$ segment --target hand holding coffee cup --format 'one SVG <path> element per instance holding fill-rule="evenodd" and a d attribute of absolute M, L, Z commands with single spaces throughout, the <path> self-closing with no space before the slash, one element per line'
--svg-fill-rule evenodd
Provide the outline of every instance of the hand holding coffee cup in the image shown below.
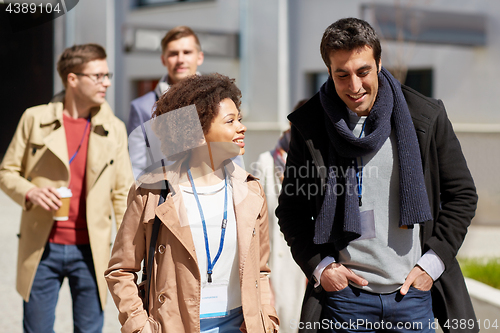
<path fill-rule="evenodd" d="M 60 200 L 60 195 L 56 188 L 52 187 L 40 187 L 42 188 L 35 187 L 28 191 L 26 195 L 27 201 L 27 206 L 29 202 L 33 205 L 37 205 L 44 209 L 48 211 L 53 211 L 57 210 L 61 207 L 62 203 Z"/>
<path fill-rule="evenodd" d="M 68 220 L 69 211 L 70 207 L 70 202 L 72 195 L 72 193 L 70 189 L 66 187 L 61 187 L 57 189 L 57 190 L 60 196 L 60 200 L 62 204 L 59 209 L 54 212 L 54 220 L 59 221 L 64 221 Z"/>

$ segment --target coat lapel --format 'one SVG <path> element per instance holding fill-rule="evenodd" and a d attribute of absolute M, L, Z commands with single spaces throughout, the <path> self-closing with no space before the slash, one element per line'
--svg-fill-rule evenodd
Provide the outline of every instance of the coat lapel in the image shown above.
<path fill-rule="evenodd" d="M 69 162 L 67 144 L 65 131 L 62 125 L 63 114 L 63 103 L 56 101 L 49 104 L 53 106 L 53 110 L 49 113 L 41 120 L 40 125 L 41 127 L 54 128 L 47 136 L 42 139 L 44 145 L 65 165 L 69 173 Z M 37 138 L 32 138 L 32 142 L 36 143 Z"/>
<path fill-rule="evenodd" d="M 87 154 L 87 164 L 86 168 L 87 186 L 87 195 L 97 181 L 99 177 L 104 171 L 111 161 L 112 158 L 110 154 L 113 145 L 107 137 L 102 135 L 95 132 L 93 127 L 89 137 L 89 140 Z"/>
<path fill-rule="evenodd" d="M 43 139 L 44 144 L 46 145 L 47 149 L 51 151 L 66 167 L 69 171 L 69 164 L 68 151 L 66 141 L 66 136 L 64 128 L 62 126 L 57 129 L 51 132 L 48 136 Z"/>
<path fill-rule="evenodd" d="M 233 197 L 235 213 L 237 224 L 237 235 L 238 243 L 240 272 L 242 272 L 249 252 L 252 239 L 258 231 L 256 224 L 258 218 L 264 202 L 264 198 L 258 193 L 251 189 L 247 181 L 248 173 L 236 165 L 234 170 L 231 175 L 231 179 L 233 190 Z"/>
<path fill-rule="evenodd" d="M 174 185 L 174 194 L 169 193 L 166 201 L 155 209 L 156 214 L 160 220 L 172 233 L 186 249 L 197 264 L 197 257 L 190 227 L 187 218 L 186 211 L 178 185 Z"/>
<path fill-rule="evenodd" d="M 87 186 L 87 195 L 109 164 L 113 163 L 112 159 L 114 158 L 115 143 L 110 140 L 108 136 L 109 132 L 108 124 L 113 113 L 106 101 L 98 108 L 91 109 L 91 128 L 88 145 L 87 154 L 87 164 L 86 168 Z"/>

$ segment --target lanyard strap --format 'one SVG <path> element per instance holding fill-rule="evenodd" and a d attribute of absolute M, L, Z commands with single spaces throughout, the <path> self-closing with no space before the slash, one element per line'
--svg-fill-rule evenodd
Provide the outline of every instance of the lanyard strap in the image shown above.
<path fill-rule="evenodd" d="M 227 224 L 227 178 L 225 173 L 225 185 L 224 212 L 222 221 L 221 226 L 221 234 L 219 247 L 218 252 L 216 256 L 212 262 L 211 260 L 207 230 L 206 223 L 201 205 L 190 170 L 188 168 L 188 175 L 191 185 L 195 199 L 196 200 L 202 223 L 204 234 L 205 245 L 207 258 L 207 267 L 208 283 L 212 283 L 212 277 L 213 269 L 215 265 L 219 258 L 223 248 L 226 228 Z"/>
<path fill-rule="evenodd" d="M 87 119 L 87 122 L 82 136 L 81 140 L 77 149 L 71 158 L 70 158 L 69 163 L 70 165 L 78 153 L 81 147 L 83 142 L 86 135 L 87 129 L 90 122 L 90 115 Z"/>
<path fill-rule="evenodd" d="M 361 208 L 362 204 L 362 192 L 363 172 L 363 158 L 359 156 L 361 165 L 359 168 L 357 158 L 355 160 L 356 173 L 357 183 L 357 188 L 359 205 Z M 364 132 L 366 123 L 366 118 L 363 124 L 362 129 L 360 133 L 359 138 L 361 138 Z"/>

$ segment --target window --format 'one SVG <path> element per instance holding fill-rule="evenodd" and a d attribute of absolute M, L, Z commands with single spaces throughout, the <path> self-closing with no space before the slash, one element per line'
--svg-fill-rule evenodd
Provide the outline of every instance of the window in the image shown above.
<path fill-rule="evenodd" d="M 134 3 L 134 7 L 140 7 L 154 5 L 171 4 L 187 2 L 192 2 L 211 1 L 209 0 L 136 0 L 132 3 Z"/>
<path fill-rule="evenodd" d="M 428 97 L 433 97 L 433 69 L 409 69 L 406 75 L 406 79 L 404 84 L 410 87 L 424 95 Z M 309 80 L 310 94 L 313 95 L 318 92 L 321 87 L 326 81 L 328 78 L 328 72 L 324 72 L 314 73 L 310 76 Z"/>
<path fill-rule="evenodd" d="M 405 85 L 406 85 L 414 89 L 424 95 L 428 97 L 433 97 L 433 73 L 432 69 L 419 69 L 421 70 L 409 69 L 406 76 Z"/>
<path fill-rule="evenodd" d="M 429 10 L 418 8 L 409 3 L 407 5 L 375 4 L 371 4 L 361 5 L 362 18 L 370 18 L 372 25 L 376 29 L 378 34 L 386 40 L 399 40 L 402 36 L 404 41 L 411 41 L 421 43 L 445 44 L 469 46 L 487 46 L 488 13 L 473 12 L 460 12 Z"/>
<path fill-rule="evenodd" d="M 309 88 L 308 91 L 308 95 L 312 96 L 318 92 L 323 84 L 327 81 L 329 75 L 327 71 L 322 72 L 314 73 L 311 75 L 309 75 L 307 79 Z"/>
<path fill-rule="evenodd" d="M 135 97 L 134 98 L 142 96 L 147 93 L 154 90 L 156 86 L 158 83 L 159 79 L 144 79 L 146 80 L 142 80 L 134 81 L 134 86 L 136 93 Z"/>

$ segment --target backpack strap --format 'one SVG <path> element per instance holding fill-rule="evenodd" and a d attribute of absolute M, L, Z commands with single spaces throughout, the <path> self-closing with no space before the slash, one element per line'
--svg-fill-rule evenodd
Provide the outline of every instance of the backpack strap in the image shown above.
<path fill-rule="evenodd" d="M 155 251 L 159 230 L 161 223 L 160 219 L 155 214 L 155 218 L 153 226 L 148 254 L 148 258 L 146 263 L 147 265 L 147 275 L 146 289 L 144 300 L 144 306 L 149 316 L 149 299 L 151 279 L 152 269 L 154 258 Z M 162 188 L 161 193 L 159 200 L 158 206 L 165 202 L 167 196 L 169 191 L 168 184 L 165 179 L 165 188 Z"/>

